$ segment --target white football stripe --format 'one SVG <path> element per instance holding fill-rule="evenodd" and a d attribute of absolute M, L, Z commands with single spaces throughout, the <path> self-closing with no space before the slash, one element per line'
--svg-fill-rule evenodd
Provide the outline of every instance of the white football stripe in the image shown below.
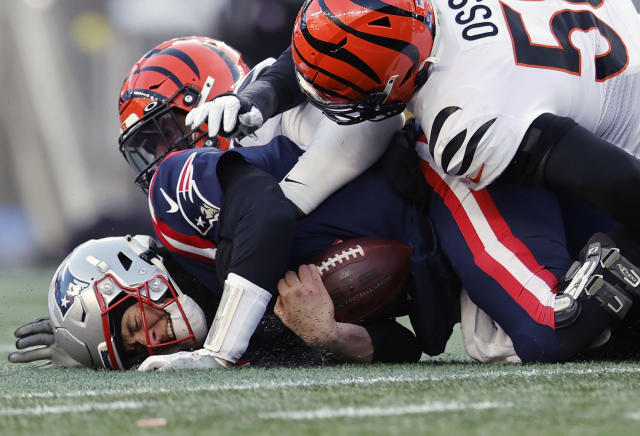
<path fill-rule="evenodd" d="M 370 377 L 350 377 L 316 380 L 308 379 L 297 381 L 277 382 L 241 383 L 237 384 L 219 383 L 199 386 L 158 388 L 116 389 L 69 391 L 65 392 L 57 391 L 6 393 L 0 395 L 0 399 L 59 398 L 76 398 L 102 396 L 116 396 L 122 398 L 128 396 L 152 394 L 235 391 L 300 388 L 328 386 L 355 385 L 372 385 L 380 383 L 408 383 L 456 381 L 482 379 L 493 379 L 506 377 L 519 378 L 526 378 L 564 376 L 585 376 L 594 375 L 600 377 L 606 375 L 629 374 L 640 374 L 640 367 L 632 366 L 617 366 L 613 367 L 577 368 L 564 368 L 519 369 L 514 371 L 506 371 L 500 370 L 469 373 L 456 373 L 440 375 L 429 374 L 426 366 L 425 373 L 420 375 L 409 375 Z"/>
<path fill-rule="evenodd" d="M 545 306 L 553 307 L 555 295 L 549 285 L 528 268 L 511 250 L 502 244 L 496 236 L 481 208 L 472 194 L 469 188 L 459 182 L 448 183 L 449 187 L 459 200 L 465 211 L 484 247 L 485 251 L 500 264 L 504 266 L 515 279 L 525 288 L 532 293 L 541 304 Z"/>
<path fill-rule="evenodd" d="M 187 252 L 215 260 L 217 248 L 200 248 L 189 245 L 172 238 L 164 233 L 162 233 L 162 237 L 173 247 L 178 250 L 185 252 Z"/>
<path fill-rule="evenodd" d="M 26 408 L 0 408 L 0 416 L 42 415 L 86 412 L 93 411 L 118 410 L 125 410 L 138 409 L 156 404 L 157 403 L 145 403 L 130 401 L 119 401 L 108 403 L 88 403 L 50 406 L 46 405 L 42 405 Z"/>
<path fill-rule="evenodd" d="M 428 402 L 423 404 L 392 407 L 387 408 L 373 407 L 349 407 L 337 409 L 329 409 L 325 408 L 313 410 L 301 411 L 290 411 L 266 413 L 257 414 L 259 418 L 266 419 L 307 420 L 326 419 L 348 417 L 370 417 L 391 416 L 440 412 L 472 410 L 481 410 L 512 407 L 511 403 L 487 402 L 471 404 L 465 404 L 457 402 Z"/>

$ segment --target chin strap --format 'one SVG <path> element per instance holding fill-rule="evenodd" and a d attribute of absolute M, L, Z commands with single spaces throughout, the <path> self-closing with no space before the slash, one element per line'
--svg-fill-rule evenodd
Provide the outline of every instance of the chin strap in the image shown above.
<path fill-rule="evenodd" d="M 212 325 L 204 343 L 204 348 L 212 352 L 215 357 L 235 364 L 246 350 L 250 339 L 264 313 L 271 298 L 271 294 L 248 280 L 234 273 L 230 273 L 225 281 L 223 294 Z"/>

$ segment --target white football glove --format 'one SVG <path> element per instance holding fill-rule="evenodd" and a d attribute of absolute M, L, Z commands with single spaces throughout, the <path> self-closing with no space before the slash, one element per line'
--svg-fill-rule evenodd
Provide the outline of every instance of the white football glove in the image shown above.
<path fill-rule="evenodd" d="M 14 333 L 17 339 L 16 347 L 19 351 L 9 354 L 8 359 L 10 363 L 29 363 L 42 360 L 48 361 L 33 367 L 40 369 L 46 369 L 60 367 L 76 367 L 83 366 L 78 362 L 70 357 L 64 349 L 60 345 L 55 342 L 51 320 L 43 317 L 30 322 L 18 328 Z"/>
<path fill-rule="evenodd" d="M 199 349 L 194 351 L 181 351 L 173 354 L 163 355 L 153 355 L 144 360 L 138 368 L 139 371 L 160 370 L 160 371 L 173 370 L 201 370 L 222 369 L 231 368 L 232 364 L 214 356 L 212 352 L 206 349 Z"/>
<path fill-rule="evenodd" d="M 222 136 L 234 138 L 241 138 L 249 135 L 263 125 L 264 121 L 263 116 L 259 109 L 255 106 L 247 99 L 234 94 L 227 94 L 216 98 L 195 108 L 188 113 L 185 119 L 185 125 L 191 129 L 195 129 L 206 121 L 208 125 L 208 133 L 209 137 L 214 137 L 220 133 Z M 220 126 L 222 122 L 222 132 Z"/>

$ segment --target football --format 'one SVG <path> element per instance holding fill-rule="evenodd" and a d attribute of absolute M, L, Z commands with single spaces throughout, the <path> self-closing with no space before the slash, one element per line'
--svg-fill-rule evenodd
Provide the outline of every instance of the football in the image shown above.
<path fill-rule="evenodd" d="M 333 246 L 316 258 L 313 262 L 319 269 L 324 284 L 335 306 L 335 319 L 340 322 L 362 324 L 387 315 L 402 293 L 409 271 L 410 247 L 393 240 L 378 238 L 360 238 L 344 241 Z"/>

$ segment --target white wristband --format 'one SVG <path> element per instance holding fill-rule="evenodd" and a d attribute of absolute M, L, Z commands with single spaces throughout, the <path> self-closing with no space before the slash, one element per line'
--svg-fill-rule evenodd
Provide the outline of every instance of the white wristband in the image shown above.
<path fill-rule="evenodd" d="M 230 273 L 225 281 L 223 294 L 212 325 L 204 343 L 204 348 L 211 351 L 215 356 L 230 362 L 236 362 L 246 350 L 250 339 L 266 309 L 271 297 L 270 293 L 246 279 L 234 273 Z"/>

